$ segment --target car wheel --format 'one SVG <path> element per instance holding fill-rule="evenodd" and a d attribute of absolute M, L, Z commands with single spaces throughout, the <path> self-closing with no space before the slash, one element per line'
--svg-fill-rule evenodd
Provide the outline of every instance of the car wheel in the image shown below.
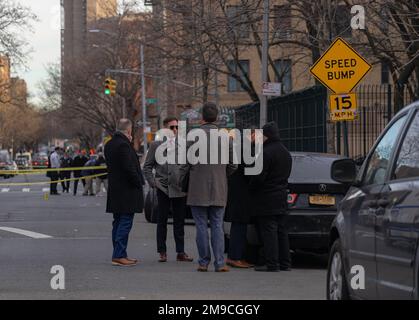
<path fill-rule="evenodd" d="M 327 280 L 327 300 L 349 300 L 349 293 L 345 274 L 343 262 L 343 257 L 341 247 L 340 239 L 337 239 L 334 243 L 332 247 L 330 252 L 330 256 L 328 265 Z"/>

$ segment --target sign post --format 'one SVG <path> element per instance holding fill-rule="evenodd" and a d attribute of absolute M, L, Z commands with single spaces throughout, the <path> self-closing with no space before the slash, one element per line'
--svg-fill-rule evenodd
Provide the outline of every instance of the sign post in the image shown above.
<path fill-rule="evenodd" d="M 354 89 L 366 75 L 371 70 L 372 66 L 346 42 L 341 38 L 337 38 L 326 51 L 310 69 L 311 74 L 316 78 L 333 93 L 329 97 L 330 120 L 337 123 L 343 120 L 344 136 L 344 149 L 345 156 L 349 156 L 349 149 L 347 125 L 346 121 L 356 119 L 357 111 L 357 103 L 356 94 L 352 92 Z"/>

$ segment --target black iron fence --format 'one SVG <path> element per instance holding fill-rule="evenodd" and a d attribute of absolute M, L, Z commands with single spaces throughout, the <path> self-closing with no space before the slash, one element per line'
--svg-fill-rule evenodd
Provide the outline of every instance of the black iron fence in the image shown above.
<path fill-rule="evenodd" d="M 325 109 L 327 95 L 326 90 L 322 87 L 313 87 L 308 89 L 272 99 L 268 100 L 268 121 L 275 121 L 279 126 L 281 138 L 283 142 L 290 151 L 297 151 L 327 152 L 326 129 L 326 107 Z M 240 107 L 236 111 L 236 126 L 239 128 L 248 128 L 252 126 L 259 126 L 259 114 L 260 104 L 258 102 Z"/>
<path fill-rule="evenodd" d="M 268 100 L 268 121 L 276 121 L 280 129 L 281 139 L 290 151 L 323 152 L 330 152 L 344 155 L 345 150 L 350 157 L 362 157 L 366 155 L 376 139 L 397 111 L 412 101 L 407 90 L 403 91 L 401 102 L 394 103 L 401 100 L 395 98 L 395 87 L 391 85 L 362 85 L 357 88 L 358 113 L 356 120 L 347 122 L 348 150 L 344 148 L 344 129 L 341 123 L 332 124 L 328 122 L 327 95 L 326 89 L 321 86 L 317 86 Z M 239 107 L 235 111 L 235 120 L 237 128 L 248 128 L 259 125 L 260 104 L 256 102 Z"/>
<path fill-rule="evenodd" d="M 407 90 L 402 90 L 403 102 L 404 105 L 399 106 L 395 101 L 395 87 L 391 85 L 361 85 L 356 89 L 358 106 L 358 112 L 356 120 L 347 122 L 348 136 L 348 155 L 355 158 L 359 157 L 362 158 L 367 154 L 377 138 L 395 114 L 404 106 L 412 102 L 412 100 Z M 344 154 L 344 140 L 342 124 L 336 124 L 336 136 L 335 140 L 336 146 L 336 153 L 340 154 Z"/>

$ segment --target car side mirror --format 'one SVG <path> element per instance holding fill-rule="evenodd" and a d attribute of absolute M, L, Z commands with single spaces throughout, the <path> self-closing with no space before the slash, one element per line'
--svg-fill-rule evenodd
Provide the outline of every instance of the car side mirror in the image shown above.
<path fill-rule="evenodd" d="M 356 162 L 354 160 L 350 159 L 340 159 L 342 160 L 338 160 L 334 161 L 331 167 L 331 175 L 332 179 L 340 183 L 347 185 L 351 185 L 355 183 L 357 172 Z"/>

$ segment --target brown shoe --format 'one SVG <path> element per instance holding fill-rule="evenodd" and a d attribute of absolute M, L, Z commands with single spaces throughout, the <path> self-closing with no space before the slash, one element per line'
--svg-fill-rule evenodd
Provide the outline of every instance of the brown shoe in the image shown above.
<path fill-rule="evenodd" d="M 252 264 L 244 260 L 241 260 L 241 263 L 247 266 L 247 268 L 253 268 L 254 266 L 254 264 Z"/>
<path fill-rule="evenodd" d="M 208 267 L 206 266 L 204 266 L 200 265 L 197 269 L 198 272 L 207 272 L 208 271 Z"/>
<path fill-rule="evenodd" d="M 160 253 L 160 257 L 158 261 L 161 262 L 166 262 L 167 260 L 167 254 L 165 253 Z"/>
<path fill-rule="evenodd" d="M 112 259 L 112 265 L 117 266 L 123 266 L 125 267 L 137 265 L 135 264 L 137 263 L 131 260 L 129 260 L 126 258 L 121 258 L 119 259 Z"/>
<path fill-rule="evenodd" d="M 226 262 L 226 264 L 232 267 L 237 268 L 249 268 L 249 266 L 242 261 L 240 260 L 234 260 L 228 259 Z"/>
<path fill-rule="evenodd" d="M 138 260 L 136 259 L 132 259 L 127 257 L 126 259 L 135 263 L 138 263 Z"/>
<path fill-rule="evenodd" d="M 177 261 L 188 262 L 192 262 L 193 260 L 194 259 L 190 257 L 185 253 L 180 253 L 178 254 L 177 255 Z"/>
<path fill-rule="evenodd" d="M 220 268 L 215 270 L 215 272 L 228 272 L 230 271 L 228 267 L 226 266 L 224 266 Z"/>

